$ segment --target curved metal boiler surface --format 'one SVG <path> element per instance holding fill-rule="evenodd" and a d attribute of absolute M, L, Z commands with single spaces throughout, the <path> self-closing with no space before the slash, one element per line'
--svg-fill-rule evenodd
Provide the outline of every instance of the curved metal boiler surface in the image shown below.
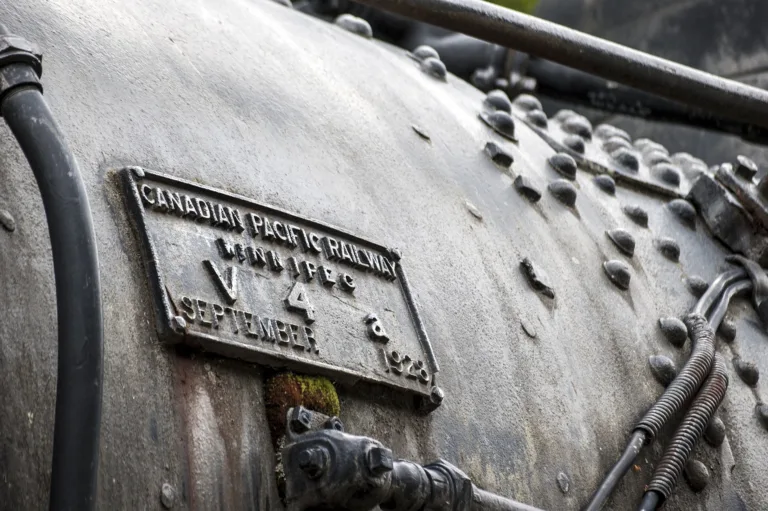
<path fill-rule="evenodd" d="M 681 363 L 688 354 L 672 347 L 658 331 L 658 317 L 683 315 L 695 302 L 684 281 L 695 274 L 709 281 L 720 271 L 725 252 L 699 220 L 694 231 L 677 220 L 659 199 L 619 187 L 614 198 L 597 188 L 588 174 L 578 172 L 576 208 L 566 208 L 545 189 L 559 175 L 545 164 L 553 150 L 519 121 L 517 146 L 497 136 L 477 119 L 483 95 L 449 75 L 447 84 L 429 77 L 401 52 L 267 1 L 49 2 L 27 0 L 0 5 L 2 22 L 44 48 L 46 95 L 79 160 L 92 204 L 101 258 L 106 344 L 99 508 L 158 508 L 164 482 L 175 491 L 174 509 L 280 509 L 273 473 L 274 457 L 264 415 L 262 368 L 221 359 L 180 354 L 157 343 L 144 268 L 111 169 L 137 164 L 241 194 L 401 247 L 441 369 L 439 381 L 447 396 L 443 406 L 427 417 L 415 414 L 395 396 L 361 387 L 341 390 L 342 416 L 348 431 L 378 438 L 404 458 L 427 461 L 441 456 L 465 470 L 478 486 L 545 509 L 580 509 L 615 460 L 636 420 L 661 392 L 648 367 L 648 356 L 662 353 Z M 0 422 L 0 502 L 9 509 L 44 508 L 47 495 L 54 397 L 55 329 L 52 276 L 43 212 L 32 178 L 9 132 L 0 131 L 1 205 L 17 219 L 15 232 L 2 231 L 0 292 L 7 300 L 0 318 Z M 727 509 L 741 498 L 750 510 L 768 506 L 768 475 L 761 468 L 768 455 L 768 438 L 755 417 L 755 397 L 766 393 L 763 379 L 754 391 L 734 378 L 720 413 L 727 427 L 727 440 L 718 450 L 702 443 L 693 454 L 710 468 L 711 484 L 697 496 L 682 482 L 666 509 Z M 738 318 L 737 343 L 719 348 L 729 361 L 733 352 L 768 368 L 768 345 L 749 304 L 731 306 Z M 614 495 L 612 507 L 625 510 L 637 504 L 663 447 L 660 441 L 645 450 Z M 620 291 L 605 277 L 602 262 L 624 258 L 603 232 L 616 227 L 628 229 L 636 239 L 629 291 Z M 493 164 L 482 149 L 488 140 L 502 145 L 514 155 L 513 172 L 527 174 L 544 195 L 535 207 L 514 191 L 512 175 Z M 526 256 L 548 272 L 555 292 L 554 301 L 533 292 L 517 267 Z M 655 247 L 654 238 L 672 236 L 681 248 L 680 263 L 669 262 Z M 635 203 L 648 211 L 649 229 L 633 224 L 620 208 Z M 569 481 L 566 492 L 558 487 L 563 473 Z M 415 134 L 413 125 L 429 135 L 431 142 Z"/>

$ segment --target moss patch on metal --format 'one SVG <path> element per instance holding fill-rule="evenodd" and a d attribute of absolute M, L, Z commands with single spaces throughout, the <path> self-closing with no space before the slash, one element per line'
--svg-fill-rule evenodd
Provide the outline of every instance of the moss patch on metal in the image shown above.
<path fill-rule="evenodd" d="M 286 415 L 290 408 L 301 405 L 311 410 L 319 412 L 329 416 L 338 416 L 340 412 L 340 405 L 336 389 L 331 381 L 323 377 L 299 375 L 291 372 L 285 372 L 272 377 L 266 381 L 266 408 L 267 418 L 273 443 L 277 446 L 286 431 Z"/>

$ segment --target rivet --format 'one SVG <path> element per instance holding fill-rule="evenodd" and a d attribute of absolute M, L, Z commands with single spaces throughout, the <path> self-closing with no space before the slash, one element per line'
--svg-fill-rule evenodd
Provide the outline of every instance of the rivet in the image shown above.
<path fill-rule="evenodd" d="M 562 109 L 564 110 L 560 110 L 555 114 L 554 119 L 559 122 L 563 122 L 567 119 L 573 116 L 580 115 L 575 112 L 575 111 L 568 109 Z"/>
<path fill-rule="evenodd" d="M 639 162 L 636 154 L 632 150 L 625 148 L 620 148 L 611 153 L 611 158 L 622 167 L 636 173 L 639 168 Z"/>
<path fill-rule="evenodd" d="M 433 58 L 440 59 L 438 52 L 432 47 L 427 45 L 421 45 L 412 51 L 412 55 L 419 61 L 423 60 L 427 58 Z"/>
<path fill-rule="evenodd" d="M 421 128 L 415 125 L 410 126 L 412 127 L 413 131 L 426 141 L 430 141 L 431 139 L 429 135 Z"/>
<path fill-rule="evenodd" d="M 679 186 L 681 181 L 680 170 L 675 166 L 670 163 L 655 163 L 650 171 L 662 181 L 675 187 Z"/>
<path fill-rule="evenodd" d="M 475 217 L 480 220 L 482 220 L 483 216 L 477 208 L 477 207 L 468 201 L 467 202 L 466 200 L 465 205 L 468 211 Z"/>
<path fill-rule="evenodd" d="M 635 205 L 626 205 L 621 208 L 626 216 L 631 219 L 635 223 L 643 227 L 648 227 L 648 216 L 645 210 L 639 206 Z"/>
<path fill-rule="evenodd" d="M 527 335 L 531 338 L 536 338 L 537 334 L 537 333 L 534 327 L 531 323 L 524 319 L 521 319 L 520 322 L 523 329 L 526 334 Z"/>
<path fill-rule="evenodd" d="M 445 64 L 437 58 L 433 57 L 428 57 L 421 61 L 420 67 L 425 73 L 435 78 L 445 81 L 447 78 L 447 72 Z"/>
<path fill-rule="evenodd" d="M 762 403 L 758 403 L 756 407 L 756 411 L 758 419 L 762 426 L 768 431 L 768 405 Z"/>
<path fill-rule="evenodd" d="M 171 327 L 175 332 L 179 333 L 183 333 L 187 327 L 187 323 L 184 317 L 180 316 L 181 315 L 177 315 L 171 318 Z"/>
<path fill-rule="evenodd" d="M 556 479 L 558 487 L 563 494 L 567 494 L 570 488 L 570 481 L 567 475 L 563 472 L 558 472 Z"/>
<path fill-rule="evenodd" d="M 631 143 L 625 139 L 617 136 L 606 139 L 602 146 L 604 151 L 610 154 L 620 148 L 631 149 L 632 147 Z"/>
<path fill-rule="evenodd" d="M 507 95 L 504 91 L 496 89 L 487 93 L 482 105 L 490 111 L 500 110 L 511 114 L 511 103 Z"/>
<path fill-rule="evenodd" d="M 514 105 L 522 110 L 527 111 L 541 111 L 543 110 L 542 106 L 540 102 L 536 97 L 529 94 L 521 94 L 514 99 Z"/>
<path fill-rule="evenodd" d="M 558 179 L 548 184 L 548 189 L 553 196 L 559 201 L 569 207 L 573 207 L 575 204 L 577 196 L 577 191 L 571 182 L 563 179 Z"/>
<path fill-rule="evenodd" d="M 742 155 L 738 155 L 736 159 L 736 163 L 734 165 L 734 173 L 739 177 L 743 179 L 751 181 L 757 173 L 758 168 L 754 161 L 747 157 Z"/>
<path fill-rule="evenodd" d="M 601 124 L 596 127 L 594 131 L 594 135 L 599 138 L 606 140 L 613 137 L 618 137 L 624 139 L 628 142 L 631 140 L 629 134 L 625 131 L 612 125 L 606 124 Z"/>
<path fill-rule="evenodd" d="M 9 211 L 0 208 L 0 223 L 3 227 L 3 228 L 9 232 L 14 232 L 16 228 L 16 223 L 14 218 Z"/>
<path fill-rule="evenodd" d="M 605 232 L 606 234 L 611 241 L 615 244 L 618 249 L 629 257 L 633 257 L 635 246 L 635 240 L 631 233 L 622 228 L 617 228 Z"/>
<path fill-rule="evenodd" d="M 550 298 L 555 298 L 555 293 L 548 276 L 546 272 L 533 263 L 530 259 L 526 257 L 520 263 L 521 270 L 533 289 Z"/>
<path fill-rule="evenodd" d="M 615 195 L 616 186 L 614 179 L 608 175 L 602 174 L 594 177 L 593 181 L 601 190 L 610 195 Z"/>
<path fill-rule="evenodd" d="M 741 378 L 743 382 L 752 387 L 756 386 L 759 379 L 759 370 L 756 364 L 752 362 L 746 361 L 737 356 L 732 359 L 736 374 Z"/>
<path fill-rule="evenodd" d="M 682 348 L 684 345 L 688 335 L 687 327 L 681 320 L 675 317 L 659 318 L 659 326 L 669 343 L 678 348 Z"/>
<path fill-rule="evenodd" d="M 518 175 L 514 181 L 514 185 L 517 191 L 527 199 L 532 202 L 538 202 L 541 197 L 541 192 L 533 186 L 530 180 L 526 176 L 522 175 Z"/>
<path fill-rule="evenodd" d="M 583 154 L 585 151 L 585 142 L 580 136 L 572 134 L 568 134 L 563 139 L 563 145 L 579 154 Z"/>
<path fill-rule="evenodd" d="M 512 164 L 514 160 L 513 156 L 496 143 L 492 141 L 486 143 L 484 150 L 487 155 L 491 158 L 493 162 L 502 167 L 507 168 Z"/>
<path fill-rule="evenodd" d="M 526 120 L 535 126 L 543 129 L 547 127 L 548 123 L 547 117 L 545 113 L 541 110 L 530 110 L 526 115 Z"/>
<path fill-rule="evenodd" d="M 168 483 L 163 483 L 161 489 L 161 493 L 160 495 L 161 503 L 165 509 L 170 509 L 173 507 L 175 503 L 176 493 L 172 485 Z"/>
<path fill-rule="evenodd" d="M 692 294 L 698 298 L 702 296 L 707 290 L 709 286 L 709 283 L 699 276 L 695 275 L 686 278 L 686 285 L 688 289 Z"/>
<path fill-rule="evenodd" d="M 649 358 L 649 365 L 654 378 L 660 383 L 666 387 L 674 380 L 677 375 L 677 370 L 673 361 L 669 358 L 663 355 L 654 355 Z"/>
<path fill-rule="evenodd" d="M 577 164 L 573 158 L 566 153 L 557 153 L 549 157 L 548 162 L 550 166 L 563 176 L 572 181 L 576 179 Z"/>
<path fill-rule="evenodd" d="M 348 14 L 342 14 L 335 19 L 334 23 L 338 26 L 348 31 L 368 39 L 372 38 L 372 30 L 370 24 L 364 19 Z"/>
<path fill-rule="evenodd" d="M 561 123 L 561 129 L 566 132 L 577 135 L 586 140 L 591 140 L 592 136 L 592 127 L 590 122 L 583 116 L 576 114 L 568 117 Z"/>
<path fill-rule="evenodd" d="M 696 211 L 693 205 L 689 202 L 683 199 L 674 199 L 667 204 L 667 208 L 679 218 L 683 224 L 694 230 L 696 225 L 695 219 L 696 215 Z"/>
<path fill-rule="evenodd" d="M 663 153 L 667 156 L 669 154 L 666 148 L 662 145 L 656 142 L 646 138 L 641 138 L 634 141 L 634 146 L 643 153 L 654 151 L 658 151 Z"/>
<path fill-rule="evenodd" d="M 610 260 L 603 263 L 603 267 L 605 272 L 611 281 L 618 287 L 623 290 L 628 290 L 631 276 L 628 265 L 622 261 L 618 260 Z"/>
<path fill-rule="evenodd" d="M 705 489 L 708 484 L 710 476 L 709 471 L 705 465 L 701 461 L 692 459 L 687 462 L 684 472 L 684 476 L 692 490 L 697 493 Z"/>
<path fill-rule="evenodd" d="M 501 110 L 497 110 L 490 113 L 485 112 L 480 114 L 482 120 L 497 133 L 515 142 L 515 124 L 513 118 L 508 112 Z"/>
<path fill-rule="evenodd" d="M 435 385 L 431 387 L 430 392 L 429 401 L 434 407 L 439 406 L 443 401 L 445 396 L 444 392 L 440 387 Z"/>
<path fill-rule="evenodd" d="M 656 150 L 648 152 L 643 153 L 643 159 L 648 166 L 652 166 L 663 163 L 666 164 L 670 164 L 672 163 L 669 157 L 668 158 L 668 153 Z"/>
<path fill-rule="evenodd" d="M 656 239 L 656 244 L 658 251 L 668 259 L 675 262 L 679 262 L 680 252 L 680 248 L 678 244 L 674 239 L 667 237 L 661 237 Z"/>
<path fill-rule="evenodd" d="M 735 323 L 732 318 L 727 315 L 726 316 L 721 323 L 717 331 L 720 336 L 724 342 L 729 343 L 733 342 L 736 336 L 737 331 Z"/>
<path fill-rule="evenodd" d="M 704 437 L 707 442 L 714 447 L 719 447 L 724 441 L 726 430 L 725 425 L 719 417 L 715 415 L 710 420 L 708 423 L 704 433 Z"/>

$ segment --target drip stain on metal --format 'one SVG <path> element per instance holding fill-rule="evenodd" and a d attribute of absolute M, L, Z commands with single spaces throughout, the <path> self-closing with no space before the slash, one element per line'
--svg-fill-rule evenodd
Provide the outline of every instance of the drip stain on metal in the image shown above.
<path fill-rule="evenodd" d="M 549 157 L 548 162 L 551 167 L 567 179 L 572 181 L 576 179 L 577 165 L 573 157 L 565 153 L 557 153 Z"/>
<path fill-rule="evenodd" d="M 670 358 L 663 355 L 652 355 L 648 360 L 651 371 L 655 379 L 660 383 L 666 387 L 674 380 L 677 375 L 677 370 L 675 364 Z"/>
<path fill-rule="evenodd" d="M 680 257 L 680 248 L 678 244 L 674 239 L 667 237 L 660 237 L 655 240 L 656 247 L 662 255 L 668 259 L 674 262 L 678 262 Z"/>
<path fill-rule="evenodd" d="M 630 257 L 633 257 L 635 246 L 635 240 L 631 233 L 622 228 L 618 228 L 606 231 L 606 234 L 609 238 L 621 252 Z"/>
<path fill-rule="evenodd" d="M 574 207 L 577 196 L 577 191 L 571 182 L 564 179 L 558 179 L 553 181 L 548 185 L 548 189 L 553 196 L 560 202 L 569 207 Z"/>
<path fill-rule="evenodd" d="M 648 228 L 648 215 L 646 211 L 639 206 L 635 205 L 626 205 L 622 207 L 622 209 L 626 216 L 632 220 L 636 224 L 642 227 Z"/>
<path fill-rule="evenodd" d="M 695 229 L 696 223 L 695 224 L 696 211 L 693 205 L 685 199 L 674 199 L 667 204 L 667 208 L 685 225 L 691 229 Z"/>
<path fill-rule="evenodd" d="M 542 269 L 533 263 L 528 257 L 521 260 L 520 265 L 521 270 L 524 275 L 533 289 L 538 292 L 549 298 L 555 298 L 555 292 L 547 273 Z"/>
<path fill-rule="evenodd" d="M 334 23 L 338 26 L 350 32 L 365 38 L 370 39 L 372 38 L 372 30 L 370 25 L 366 20 L 350 14 L 342 14 L 335 19 Z"/>
<path fill-rule="evenodd" d="M 755 387 L 759 380 L 759 370 L 757 366 L 754 362 L 743 360 L 741 357 L 737 356 L 732 359 L 735 371 L 742 381 L 751 387 Z"/>
<path fill-rule="evenodd" d="M 683 347 L 688 336 L 687 326 L 679 318 L 673 317 L 659 318 L 659 326 L 668 342 L 677 348 L 681 348 Z"/>
<path fill-rule="evenodd" d="M 610 176 L 605 174 L 601 174 L 594 177 L 593 182 L 604 192 L 610 195 L 615 195 L 616 185 L 614 179 Z"/>
<path fill-rule="evenodd" d="M 541 198 L 541 193 L 532 183 L 529 178 L 521 174 L 516 177 L 514 183 L 515 189 L 523 196 L 530 201 L 534 203 L 538 202 Z"/>
<path fill-rule="evenodd" d="M 623 290 L 628 290 L 631 277 L 629 266 L 625 262 L 618 260 L 610 260 L 603 263 L 603 267 L 605 272 L 613 284 Z"/>

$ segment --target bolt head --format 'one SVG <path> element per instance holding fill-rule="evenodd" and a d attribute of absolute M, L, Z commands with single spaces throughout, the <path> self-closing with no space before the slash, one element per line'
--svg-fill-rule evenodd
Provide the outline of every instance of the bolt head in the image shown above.
<path fill-rule="evenodd" d="M 311 427 L 312 412 L 302 407 L 297 407 L 299 408 L 292 413 L 292 417 L 290 423 L 291 430 L 296 433 L 306 433 Z"/>
<path fill-rule="evenodd" d="M 393 468 L 393 460 L 392 451 L 384 447 L 375 446 L 368 451 L 367 458 L 367 466 L 371 473 L 376 476 L 380 476 L 392 470 Z"/>
<path fill-rule="evenodd" d="M 329 457 L 327 451 L 321 447 L 311 447 L 301 451 L 298 456 L 297 461 L 300 469 L 310 478 L 314 479 L 323 475 L 327 467 Z"/>
<path fill-rule="evenodd" d="M 438 406 L 441 404 L 445 396 L 444 392 L 441 388 L 437 386 L 433 386 L 430 391 L 430 401 L 434 404 Z"/>
<path fill-rule="evenodd" d="M 327 420 L 325 424 L 325 428 L 343 432 L 344 428 L 343 422 L 337 417 L 332 417 Z"/>
<path fill-rule="evenodd" d="M 171 326 L 173 330 L 179 333 L 183 333 L 187 327 L 187 322 L 182 316 L 178 315 L 171 318 Z"/>

